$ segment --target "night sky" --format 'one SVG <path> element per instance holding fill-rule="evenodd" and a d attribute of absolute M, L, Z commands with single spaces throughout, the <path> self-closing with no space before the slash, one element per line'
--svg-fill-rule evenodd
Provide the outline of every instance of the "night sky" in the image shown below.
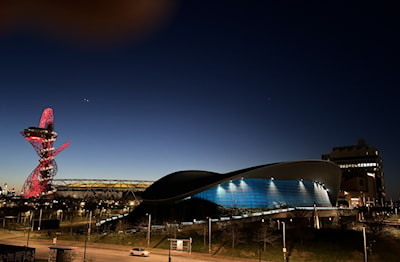
<path fill-rule="evenodd" d="M 6 184 L 19 190 L 30 173 L 38 165 L 38 156 L 19 132 L 30 126 L 38 126 L 42 111 L 48 107 L 54 108 L 55 128 L 58 134 L 57 147 L 69 140 L 72 144 L 56 157 L 59 170 L 55 178 L 88 178 L 156 180 L 172 172 L 191 169 L 226 172 L 257 165 L 294 160 L 320 159 L 322 153 L 329 153 L 334 146 L 355 145 L 360 138 L 377 147 L 383 159 L 387 195 L 397 200 L 400 195 L 399 141 L 399 88 L 400 4 L 396 1 L 263 1 L 214 1 L 198 0 L 176 1 L 149 0 L 133 1 L 70 1 L 58 2 L 38 1 L 33 5 L 27 0 L 16 3 L 0 3 L 0 135 L 0 186 Z"/>

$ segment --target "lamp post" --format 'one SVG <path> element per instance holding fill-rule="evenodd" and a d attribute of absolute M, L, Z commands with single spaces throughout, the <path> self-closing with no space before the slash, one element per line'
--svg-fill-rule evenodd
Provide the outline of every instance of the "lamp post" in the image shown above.
<path fill-rule="evenodd" d="M 23 258 L 25 262 L 26 258 L 25 260 L 27 249 L 29 246 L 30 234 L 31 228 L 32 230 L 31 226 L 33 215 L 33 211 L 30 211 L 30 217 L 28 221 L 28 225 L 27 240 L 26 245 L 24 251 Z"/>
<path fill-rule="evenodd" d="M 265 252 L 265 240 L 266 242 L 264 231 L 265 230 L 264 227 L 264 219 L 261 219 L 261 223 L 262 235 L 259 236 L 263 238 L 264 250 Z M 262 254 L 261 244 L 259 247 L 259 261 L 261 261 L 261 252 Z"/>
<path fill-rule="evenodd" d="M 174 224 L 174 237 L 176 240 L 177 236 L 177 223 L 175 219 Z"/>
<path fill-rule="evenodd" d="M 150 244 L 150 240 L 151 234 L 150 236 L 151 232 L 151 214 L 147 214 L 148 216 L 148 221 L 147 236 L 147 245 L 149 248 Z"/>
<path fill-rule="evenodd" d="M 265 224 L 265 219 L 262 219 L 262 223 L 263 235 L 263 251 L 266 252 L 267 236 L 267 226 Z"/>
<path fill-rule="evenodd" d="M 212 221 L 211 222 L 211 217 L 207 218 L 209 219 L 209 231 L 208 229 L 209 233 L 209 249 L 208 247 L 209 251 L 209 254 L 211 254 L 211 250 L 212 238 L 211 239 L 212 234 L 211 229 L 212 229 L 211 225 Z"/>
<path fill-rule="evenodd" d="M 286 238 L 285 233 L 286 235 L 285 228 L 285 222 L 282 222 L 283 239 L 283 256 L 284 262 L 288 261 L 287 260 L 286 251 L 287 253 L 286 246 Z"/>
<path fill-rule="evenodd" d="M 86 262 L 86 254 L 87 240 L 87 236 L 85 236 L 84 247 L 83 262 Z"/>
<path fill-rule="evenodd" d="M 368 260 L 367 253 L 366 238 L 366 229 L 364 225 L 362 230 L 363 234 L 363 238 L 364 252 L 364 261 L 367 262 Z"/>
<path fill-rule="evenodd" d="M 40 209 L 39 219 L 38 230 L 39 232 L 41 230 L 41 226 L 42 214 L 42 209 Z"/>
<path fill-rule="evenodd" d="M 29 225 L 28 228 L 27 240 L 26 244 L 27 248 L 29 246 L 30 234 L 31 230 L 33 230 L 33 226 L 32 223 L 34 214 L 33 211 L 30 211 Z"/>
<path fill-rule="evenodd" d="M 170 253 L 171 249 L 171 241 L 169 238 L 169 242 L 168 257 L 168 261 L 171 262 L 171 251 Z"/>
<path fill-rule="evenodd" d="M 89 217 L 88 232 L 88 240 L 90 240 L 91 230 L 91 223 L 92 215 L 92 211 L 91 209 L 89 213 Z"/>
<path fill-rule="evenodd" d="M 88 226 L 87 235 L 85 237 L 84 247 L 84 251 L 83 262 L 86 262 L 86 255 L 87 241 L 90 240 L 91 228 L 91 221 L 92 211 L 90 211 L 89 216 L 89 221 L 87 225 Z"/>

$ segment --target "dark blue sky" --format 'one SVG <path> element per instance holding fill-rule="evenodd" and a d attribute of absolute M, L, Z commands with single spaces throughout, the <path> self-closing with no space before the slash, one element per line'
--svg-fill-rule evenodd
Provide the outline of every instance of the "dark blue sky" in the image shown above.
<path fill-rule="evenodd" d="M 2 140 L 0 150 L 0 182 L 19 188 L 38 162 L 35 152 L 19 133 L 26 127 L 38 125 L 43 108 L 52 107 L 55 115 L 55 127 L 59 135 L 56 145 L 70 140 L 72 145 L 57 157 L 59 171 L 56 178 L 95 178 L 155 180 L 174 171 L 192 169 L 226 172 L 251 166 L 276 162 L 307 159 L 320 159 L 321 154 L 330 152 L 333 146 L 354 145 L 362 137 L 371 145 L 376 146 L 383 158 L 388 195 L 397 199 L 400 193 L 400 169 L 398 164 L 399 104 L 399 4 L 394 1 L 367 2 L 363 1 L 309 1 L 302 3 L 295 1 L 119 1 L 111 5 L 105 1 L 98 1 L 96 6 L 77 4 L 51 4 L 43 2 L 36 7 L 12 4 L 0 4 L 0 112 Z"/>

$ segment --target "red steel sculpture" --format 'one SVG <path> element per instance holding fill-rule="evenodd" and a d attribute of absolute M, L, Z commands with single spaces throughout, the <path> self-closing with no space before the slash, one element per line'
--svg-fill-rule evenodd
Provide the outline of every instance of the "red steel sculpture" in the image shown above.
<path fill-rule="evenodd" d="M 22 196 L 27 198 L 32 197 L 40 197 L 49 195 L 55 192 L 55 189 L 52 184 L 53 177 L 56 175 L 57 169 L 57 165 L 54 159 L 56 155 L 69 146 L 70 142 L 67 142 L 55 150 L 53 144 L 56 140 L 57 134 L 54 130 L 54 121 L 53 110 L 50 108 L 46 108 L 43 112 L 40 120 L 39 127 L 30 127 L 26 129 L 21 133 L 33 147 L 39 156 L 39 165 L 33 170 L 24 183 L 21 194 Z"/>

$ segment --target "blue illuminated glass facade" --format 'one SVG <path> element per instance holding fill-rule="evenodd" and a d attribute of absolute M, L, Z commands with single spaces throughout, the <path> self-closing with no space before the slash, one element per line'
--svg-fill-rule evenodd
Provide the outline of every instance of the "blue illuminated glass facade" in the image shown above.
<path fill-rule="evenodd" d="M 284 206 L 312 206 L 315 204 L 318 206 L 332 206 L 327 191 L 319 184 L 309 181 L 278 180 L 274 180 L 258 178 L 246 178 L 221 184 L 215 187 L 193 195 L 192 198 L 198 198 L 210 201 L 222 206 L 232 208 L 276 208 Z"/>

